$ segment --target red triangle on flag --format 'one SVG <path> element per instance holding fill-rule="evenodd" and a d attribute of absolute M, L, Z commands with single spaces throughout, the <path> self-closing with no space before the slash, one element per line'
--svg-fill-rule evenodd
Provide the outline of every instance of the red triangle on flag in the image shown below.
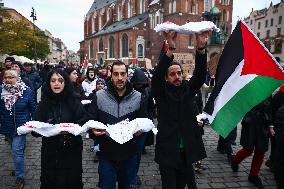
<path fill-rule="evenodd" d="M 257 75 L 271 77 L 280 80 L 284 80 L 284 74 L 270 54 L 264 47 L 260 42 L 247 27 L 244 23 L 241 23 L 242 37 L 243 41 L 244 53 L 244 64 L 241 75 L 251 74 L 255 74 Z"/>

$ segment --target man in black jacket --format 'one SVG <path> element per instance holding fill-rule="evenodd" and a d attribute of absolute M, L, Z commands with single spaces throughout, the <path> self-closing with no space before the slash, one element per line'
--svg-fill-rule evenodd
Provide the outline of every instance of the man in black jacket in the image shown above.
<path fill-rule="evenodd" d="M 109 124 L 115 124 L 128 118 L 130 121 L 139 117 L 147 117 L 146 111 L 144 107 L 141 93 L 133 90 L 132 86 L 128 81 L 127 67 L 122 61 L 115 61 L 111 68 L 111 81 L 107 83 L 107 88 L 100 90 L 95 94 L 89 109 L 90 119 L 93 120 L 99 121 L 106 125 Z M 120 144 L 111 139 L 110 137 L 105 135 L 105 131 L 101 130 L 93 129 L 89 136 L 95 140 L 100 144 L 99 159 L 99 168 L 98 166 L 100 188 L 105 189 L 116 189 L 116 181 L 118 181 L 118 188 L 123 189 L 128 189 L 132 180 L 136 177 L 136 169 L 138 145 L 139 138 L 138 137 L 141 133 L 139 132 L 135 134 L 134 138 L 124 144 Z"/>
<path fill-rule="evenodd" d="M 174 61 L 173 53 L 176 48 L 175 46 L 177 34 L 175 32 L 163 33 L 166 40 L 166 52 L 161 54 L 160 61 L 156 68 L 155 72 L 152 79 L 152 92 L 157 104 L 158 122 L 158 133 L 156 139 L 155 160 L 159 165 L 162 181 L 162 189 L 180 189 L 185 188 L 186 184 L 191 189 L 197 188 L 194 174 L 192 164 L 206 157 L 206 154 L 200 131 L 199 130 L 195 112 L 193 99 L 200 88 L 205 81 L 207 68 L 206 51 L 206 45 L 209 36 L 209 32 L 205 32 L 201 34 L 196 34 L 196 43 L 195 70 L 190 81 L 182 80 L 182 71 L 181 66 L 178 62 Z"/>
<path fill-rule="evenodd" d="M 25 78 L 26 80 L 30 80 L 30 81 L 32 84 L 31 88 L 34 92 L 34 96 L 36 103 L 37 101 L 37 90 L 41 87 L 42 83 L 42 79 L 41 79 L 39 74 L 34 68 L 31 63 L 29 63 L 25 62 L 24 65 L 24 71 L 22 75 L 22 78 Z"/>

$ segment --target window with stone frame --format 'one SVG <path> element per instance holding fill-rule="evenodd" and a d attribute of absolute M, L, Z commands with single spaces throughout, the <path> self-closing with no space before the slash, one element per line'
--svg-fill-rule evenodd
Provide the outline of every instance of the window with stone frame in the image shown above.
<path fill-rule="evenodd" d="M 129 0 L 128 3 L 128 18 L 131 18 L 132 16 L 132 0 Z"/>
<path fill-rule="evenodd" d="M 273 21 L 274 21 L 272 17 L 271 20 L 270 26 L 273 26 Z"/>
<path fill-rule="evenodd" d="M 194 14 L 195 12 L 196 6 L 195 8 L 195 4 L 192 0 L 190 6 L 190 13 Z"/>
<path fill-rule="evenodd" d="M 281 28 L 277 28 L 277 36 L 281 36 Z"/>
<path fill-rule="evenodd" d="M 264 44 L 265 46 L 268 50 L 269 52 L 271 49 L 271 45 L 269 41 L 266 41 Z"/>
<path fill-rule="evenodd" d="M 99 14 L 99 31 L 102 27 L 102 15 Z"/>
<path fill-rule="evenodd" d="M 144 0 L 140 0 L 140 12 L 139 10 L 140 14 L 141 14 L 145 12 L 145 4 Z"/>
<path fill-rule="evenodd" d="M 93 48 L 93 44 L 92 39 L 89 44 L 89 54 L 90 58 L 93 58 L 94 57 Z"/>
<path fill-rule="evenodd" d="M 121 42 L 122 46 L 121 50 L 122 48 L 122 57 L 128 57 L 128 52 L 129 54 L 128 50 L 129 52 L 128 45 L 128 38 L 127 34 L 123 34 Z"/>
<path fill-rule="evenodd" d="M 282 51 L 282 41 L 280 40 L 276 40 L 275 43 L 275 49 L 274 53 L 280 54 Z"/>
<path fill-rule="evenodd" d="M 96 15 L 92 16 L 92 33 L 96 32 L 95 31 L 95 26 L 96 22 L 95 24 L 96 17 L 94 16 Z"/>
<path fill-rule="evenodd" d="M 282 16 L 279 16 L 278 24 L 282 24 Z"/>
<path fill-rule="evenodd" d="M 172 2 L 173 7 L 172 9 L 174 14 L 176 11 L 176 0 L 173 0 L 173 4 Z"/>
<path fill-rule="evenodd" d="M 259 20 L 258 25 L 258 29 L 262 28 L 261 27 L 261 22 Z"/>
<path fill-rule="evenodd" d="M 104 39 L 100 38 L 99 43 L 99 50 L 100 52 L 104 51 L 104 47 L 103 40 Z"/>
<path fill-rule="evenodd" d="M 114 58 L 115 57 L 114 52 L 114 38 L 111 36 L 109 39 L 109 58 Z"/>
<path fill-rule="evenodd" d="M 172 2 L 169 2 L 169 14 L 173 13 L 172 12 Z"/>
<path fill-rule="evenodd" d="M 119 5 L 117 9 L 117 21 L 120 21 L 122 16 L 121 9 L 122 9 L 120 5 Z"/>
<path fill-rule="evenodd" d="M 265 27 L 268 27 L 268 20 L 265 20 Z"/>
<path fill-rule="evenodd" d="M 270 36 L 270 30 L 267 30 L 266 33 L 266 38 L 269 38 Z"/>
<path fill-rule="evenodd" d="M 143 50 L 143 45 L 142 44 L 138 44 L 138 58 L 144 58 L 143 53 L 144 55 Z"/>

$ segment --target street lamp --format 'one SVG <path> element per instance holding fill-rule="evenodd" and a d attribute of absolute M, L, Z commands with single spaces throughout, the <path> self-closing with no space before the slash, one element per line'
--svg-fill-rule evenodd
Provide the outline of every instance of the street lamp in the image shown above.
<path fill-rule="evenodd" d="M 35 31 L 36 33 L 35 28 L 35 21 L 37 20 L 36 13 L 33 7 L 32 8 L 31 16 L 30 16 L 33 20 L 33 26 L 34 34 L 33 32 L 34 46 L 34 60 L 36 64 L 37 62 L 37 55 L 36 46 Z"/>

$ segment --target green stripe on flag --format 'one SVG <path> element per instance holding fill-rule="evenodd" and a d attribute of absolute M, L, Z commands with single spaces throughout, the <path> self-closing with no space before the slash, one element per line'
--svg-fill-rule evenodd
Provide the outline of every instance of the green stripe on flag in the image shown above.
<path fill-rule="evenodd" d="M 284 83 L 284 80 L 277 80 L 273 78 L 269 77 L 262 76 L 258 76 L 246 85 L 241 89 L 218 111 L 211 125 L 214 130 L 223 137 L 226 138 L 230 132 L 234 129 L 247 112 L 267 98 L 281 85 Z"/>

